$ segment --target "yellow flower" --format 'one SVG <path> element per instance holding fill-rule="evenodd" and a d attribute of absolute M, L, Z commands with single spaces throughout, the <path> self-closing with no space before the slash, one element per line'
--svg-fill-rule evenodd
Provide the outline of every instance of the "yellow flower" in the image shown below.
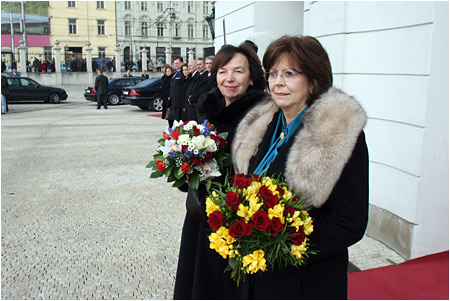
<path fill-rule="evenodd" d="M 248 198 L 253 197 L 251 196 L 256 196 L 258 194 L 259 190 L 262 185 L 260 182 L 257 182 L 253 181 L 250 186 L 245 189 L 244 190 L 244 195 L 246 194 Z"/>
<path fill-rule="evenodd" d="M 284 192 L 283 198 L 286 200 L 290 200 L 293 196 L 292 192 L 289 190 L 285 189 L 285 194 Z"/>
<path fill-rule="evenodd" d="M 305 220 L 304 223 L 304 231 L 306 236 L 307 234 L 307 236 L 311 234 L 314 230 L 313 224 L 312 224 L 313 222 L 311 218 L 311 217 L 308 216 Z"/>
<path fill-rule="evenodd" d="M 285 223 L 284 216 L 283 217 L 284 211 L 284 207 L 280 204 L 278 204 L 273 207 L 274 208 L 269 208 L 268 213 L 270 219 L 272 219 L 274 217 L 278 217 L 283 224 Z"/>
<path fill-rule="evenodd" d="M 213 233 L 209 236 L 210 244 L 210 248 L 214 250 L 218 253 L 225 259 L 226 259 L 228 255 L 230 257 L 234 257 L 235 255 L 234 246 L 232 245 L 236 240 L 228 234 L 228 229 L 222 226 L 217 232 Z"/>
<path fill-rule="evenodd" d="M 297 231 L 300 229 L 298 228 L 304 225 L 304 224 L 303 220 L 299 217 L 295 217 L 297 218 L 294 218 L 292 223 L 291 226 L 296 228 Z"/>
<path fill-rule="evenodd" d="M 245 218 L 247 222 L 253 215 L 253 212 L 249 210 L 249 207 L 247 206 L 242 205 L 244 204 L 239 204 L 239 208 L 236 214 L 241 217 Z"/>
<path fill-rule="evenodd" d="M 306 245 L 306 241 L 304 241 L 301 245 L 297 246 L 298 245 L 292 245 L 291 248 L 291 254 L 295 256 L 297 260 L 300 259 L 301 259 L 303 253 L 307 251 Z"/>
<path fill-rule="evenodd" d="M 261 207 L 263 204 L 258 197 L 255 196 L 249 199 L 250 210 L 251 210 L 253 214 L 257 212 Z"/>
<path fill-rule="evenodd" d="M 243 257 L 243 267 L 247 267 L 247 271 L 253 274 L 259 271 L 259 270 L 264 271 L 266 271 L 266 259 L 264 258 L 265 254 L 263 250 L 257 250 L 259 251 L 254 251 L 253 253 Z"/>
<path fill-rule="evenodd" d="M 212 198 L 208 197 L 207 199 L 206 197 L 206 208 L 207 216 L 208 216 L 213 212 L 219 210 L 220 212 L 220 206 L 216 205 L 213 201 Z M 218 196 L 216 192 L 213 192 L 213 197 L 215 193 Z"/>

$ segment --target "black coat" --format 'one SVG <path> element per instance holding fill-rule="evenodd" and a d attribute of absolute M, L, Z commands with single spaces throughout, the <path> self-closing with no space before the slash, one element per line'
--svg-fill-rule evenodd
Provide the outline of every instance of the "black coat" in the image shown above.
<path fill-rule="evenodd" d="M 347 299 L 347 277 L 348 255 L 347 247 L 359 241 L 364 234 L 368 218 L 368 153 L 363 129 L 367 117 L 357 102 L 337 89 L 332 89 L 314 103 L 303 117 L 303 124 L 285 144 L 268 170 L 266 175 L 275 175 L 282 174 L 291 189 L 295 191 L 307 205 L 311 205 L 310 215 L 313 219 L 314 230 L 310 237 L 311 248 L 320 252 L 309 257 L 306 265 L 298 269 L 290 267 L 279 270 L 264 272 L 262 277 L 253 276 L 241 287 L 244 293 L 243 297 L 249 299 Z M 267 152 L 280 113 L 273 101 L 269 100 L 249 113 L 239 126 L 232 149 L 233 162 L 237 172 L 252 173 Z M 253 137 L 253 143 L 244 137 Z"/>
<path fill-rule="evenodd" d="M 179 257 L 174 295 L 174 299 L 211 299 L 215 298 L 234 299 L 239 299 L 240 292 L 235 289 L 236 285 L 234 281 L 230 279 L 228 274 L 223 273 L 227 266 L 227 261 L 222 258 L 219 254 L 209 248 L 209 240 L 207 236 L 207 227 L 201 223 L 196 221 L 186 214 L 182 232 Z M 265 95 L 263 91 L 249 89 L 246 95 L 236 100 L 226 108 L 225 102 L 219 90 L 214 88 L 200 99 L 198 104 L 200 119 L 196 120 L 202 123 L 206 118 L 211 123 L 215 125 L 220 132 L 228 132 L 227 144 L 233 139 L 236 126 L 250 108 L 264 99 Z"/>
<path fill-rule="evenodd" d="M 172 76 L 170 88 L 170 99 L 173 112 L 175 120 L 179 120 L 181 115 L 180 114 L 181 107 L 182 101 L 182 96 L 184 77 L 181 71 L 182 70 L 179 70 Z"/>
<path fill-rule="evenodd" d="M 108 79 L 105 75 L 101 74 L 102 75 L 97 76 L 95 82 L 95 89 L 97 94 L 107 94 L 108 90 Z"/>
<path fill-rule="evenodd" d="M 163 75 L 162 80 L 162 92 L 161 97 L 163 101 L 163 106 L 162 117 L 160 118 L 164 119 L 166 118 L 166 114 L 167 108 L 171 107 L 170 100 L 169 101 L 170 93 L 170 89 L 171 79 L 173 75 L 173 74 L 169 76 L 165 75 Z"/>

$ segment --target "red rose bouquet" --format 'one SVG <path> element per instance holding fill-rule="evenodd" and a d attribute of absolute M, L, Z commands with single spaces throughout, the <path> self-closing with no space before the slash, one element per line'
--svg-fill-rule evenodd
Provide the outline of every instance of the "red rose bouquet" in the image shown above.
<path fill-rule="evenodd" d="M 212 232 L 209 236 L 210 247 L 220 254 L 224 259 L 228 258 L 229 264 L 227 270 L 231 270 L 231 278 L 235 280 L 239 286 L 240 281 L 245 281 L 246 275 L 250 274 L 261 273 L 269 269 L 280 268 L 288 265 L 297 267 L 304 264 L 309 255 L 316 253 L 309 248 L 309 236 L 313 231 L 313 222 L 302 202 L 286 186 L 282 180 L 254 175 L 248 177 L 238 173 L 223 185 L 219 185 L 219 189 L 214 189 L 206 200 L 206 211 Z"/>
<path fill-rule="evenodd" d="M 202 125 L 194 121 L 190 121 L 182 122 L 174 121 L 173 126 L 168 128 L 164 133 L 162 138 L 158 141 L 160 146 L 156 154 L 154 154 L 154 160 L 149 163 L 146 167 L 154 170 L 150 177 L 154 178 L 166 176 L 168 182 L 174 182 L 173 187 L 179 187 L 187 181 L 190 187 L 194 189 L 198 189 L 199 183 L 203 180 L 209 190 L 212 178 L 221 176 L 220 170 L 231 164 L 228 153 L 225 152 L 226 140 L 227 133 L 220 133 L 206 120 Z"/>

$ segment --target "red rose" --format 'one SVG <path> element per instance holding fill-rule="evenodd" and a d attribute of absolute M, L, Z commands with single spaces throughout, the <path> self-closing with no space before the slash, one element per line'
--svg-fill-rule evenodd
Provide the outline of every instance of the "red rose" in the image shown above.
<path fill-rule="evenodd" d="M 195 165 L 202 165 L 203 163 L 198 157 L 194 157 L 192 160 L 192 163 Z"/>
<path fill-rule="evenodd" d="M 165 133 L 164 132 L 163 136 L 166 140 L 170 140 L 171 138 L 169 134 Z"/>
<path fill-rule="evenodd" d="M 284 229 L 284 225 L 282 224 L 280 219 L 276 217 L 274 217 L 273 219 L 272 217 L 271 223 L 268 229 L 268 232 L 274 237 L 278 234 L 276 233 L 282 232 Z"/>
<path fill-rule="evenodd" d="M 245 219 L 241 219 L 241 220 L 237 222 L 230 226 L 229 231 L 229 235 L 235 238 L 239 236 L 247 236 L 252 234 L 252 227 L 245 222 Z"/>
<path fill-rule="evenodd" d="M 211 133 L 210 137 L 213 141 L 217 142 L 219 140 L 219 136 L 212 134 Z"/>
<path fill-rule="evenodd" d="M 180 130 L 176 130 L 172 132 L 172 138 L 176 140 L 177 140 L 180 134 Z"/>
<path fill-rule="evenodd" d="M 221 211 L 217 210 L 216 210 L 209 215 L 209 219 L 208 221 L 210 226 L 213 230 L 217 231 L 220 227 L 221 226 L 225 224 L 226 220 Z"/>
<path fill-rule="evenodd" d="M 158 171 L 162 171 L 166 169 L 165 165 L 164 167 L 164 162 L 162 161 L 156 161 L 156 165 L 158 166 Z"/>
<path fill-rule="evenodd" d="M 273 195 L 271 190 L 270 190 L 265 186 L 261 186 L 259 191 L 258 196 L 264 200 L 267 198 L 269 198 Z"/>
<path fill-rule="evenodd" d="M 293 216 L 295 212 L 295 208 L 292 207 L 288 205 L 286 205 L 284 211 L 284 216 L 286 216 L 287 217 L 289 213 L 291 218 Z"/>
<path fill-rule="evenodd" d="M 270 225 L 271 223 L 270 219 L 266 211 L 257 211 L 252 217 L 251 221 L 251 225 L 257 230 L 262 231 L 266 231 Z"/>
<path fill-rule="evenodd" d="M 225 198 L 226 204 L 226 205 L 231 207 L 233 209 L 231 210 L 237 211 L 239 207 L 240 202 L 240 198 L 241 198 L 240 194 L 231 191 L 229 192 L 228 192 Z"/>
<path fill-rule="evenodd" d="M 231 177 L 231 184 L 241 189 L 246 188 L 252 183 L 252 180 L 248 178 L 242 174 L 238 174 Z"/>
<path fill-rule="evenodd" d="M 280 196 L 283 196 L 285 192 L 284 189 L 280 188 L 282 187 L 277 187 L 276 189 L 279 193 Z"/>
<path fill-rule="evenodd" d="M 188 148 L 188 146 L 184 145 L 182 145 L 182 153 L 184 154 Z"/>
<path fill-rule="evenodd" d="M 222 138 L 219 137 L 219 149 L 222 149 L 226 147 L 226 140 Z"/>
<path fill-rule="evenodd" d="M 186 161 L 181 167 L 181 170 L 185 172 L 187 174 L 189 171 L 189 165 Z"/>
<path fill-rule="evenodd" d="M 302 227 L 301 226 L 297 232 L 295 228 L 289 232 L 290 235 L 294 235 L 290 237 L 291 241 L 295 244 L 293 245 L 297 245 L 297 246 L 302 244 L 306 237 L 306 236 Z"/>
<path fill-rule="evenodd" d="M 211 152 L 207 152 L 205 156 L 205 162 L 207 162 L 211 160 L 213 156 L 213 153 Z"/>
<path fill-rule="evenodd" d="M 194 136 L 198 136 L 200 134 L 200 130 L 196 127 L 198 126 L 193 126 Z"/>

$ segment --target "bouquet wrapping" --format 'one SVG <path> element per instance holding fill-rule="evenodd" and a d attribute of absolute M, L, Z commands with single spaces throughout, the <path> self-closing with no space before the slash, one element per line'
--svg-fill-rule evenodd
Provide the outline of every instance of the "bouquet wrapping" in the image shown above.
<path fill-rule="evenodd" d="M 231 164 L 229 154 L 225 152 L 227 133 L 219 133 L 212 124 L 205 120 L 203 124 L 199 124 L 195 121 L 174 121 L 173 127 L 168 127 L 163 136 L 158 142 L 159 146 L 157 153 L 153 155 L 153 160 L 146 166 L 154 170 L 150 177 L 155 178 L 165 176 L 168 182 L 174 182 L 172 187 L 179 187 L 188 182 L 189 187 L 197 190 L 200 182 L 204 182 L 209 190 L 213 178 L 221 176 L 220 170 Z"/>
<path fill-rule="evenodd" d="M 245 281 L 247 275 L 263 272 L 276 267 L 280 269 L 288 265 L 297 267 L 304 264 L 309 255 L 315 253 L 310 247 L 308 236 L 313 232 L 313 222 L 303 204 L 278 176 L 277 179 L 255 175 L 247 176 L 239 174 L 232 177 L 222 185 L 218 184 L 218 189 L 213 189 L 206 200 L 206 210 L 209 224 L 212 230 L 209 236 L 210 247 L 222 256 L 229 264 L 226 270 L 231 270 L 231 278 L 235 280 L 238 286 L 241 281 Z"/>

